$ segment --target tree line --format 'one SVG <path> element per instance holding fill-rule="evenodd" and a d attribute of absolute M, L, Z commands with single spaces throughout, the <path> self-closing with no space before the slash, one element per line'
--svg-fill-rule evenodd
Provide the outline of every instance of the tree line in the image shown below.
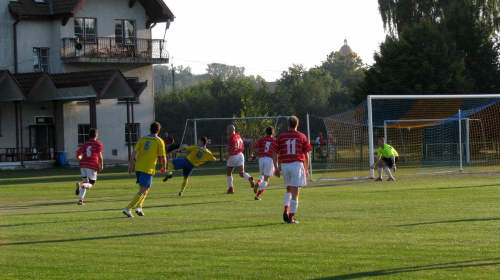
<path fill-rule="evenodd" d="M 299 130 L 305 131 L 306 114 L 323 117 L 345 111 L 366 100 L 366 95 L 423 94 L 498 93 L 500 88 L 499 53 L 498 33 L 500 26 L 498 0 L 410 0 L 406 1 L 388 0 L 379 0 L 379 10 L 388 36 L 374 55 L 374 65 L 368 66 L 354 53 L 348 54 L 332 51 L 320 65 L 308 69 L 296 63 L 284 71 L 275 83 L 268 83 L 260 76 L 246 76 L 244 68 L 216 63 L 208 64 L 204 75 L 194 75 L 189 67 L 178 66 L 173 69 L 168 66 L 155 66 L 155 104 L 156 118 L 174 135 L 181 136 L 185 128 L 186 119 L 200 118 L 253 117 L 262 116 L 297 115 L 302 122 Z M 263 130 L 271 121 L 238 122 L 240 134 L 248 134 L 255 139 L 263 134 Z M 212 122 L 209 128 L 198 132 L 213 138 L 218 143 L 224 143 L 226 122 Z M 320 119 L 311 118 L 311 132 L 324 131 L 324 125 Z"/>

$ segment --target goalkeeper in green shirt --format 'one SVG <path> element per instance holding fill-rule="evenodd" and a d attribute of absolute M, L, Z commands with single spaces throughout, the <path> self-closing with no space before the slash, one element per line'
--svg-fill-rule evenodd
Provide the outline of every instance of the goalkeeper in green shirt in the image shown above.
<path fill-rule="evenodd" d="M 395 180 L 391 173 L 390 169 L 391 167 L 394 173 L 396 170 L 396 164 L 398 160 L 398 154 L 396 150 L 391 146 L 385 143 L 385 138 L 379 138 L 378 141 L 379 148 L 378 149 L 378 153 L 379 159 L 370 167 L 373 169 L 377 168 L 378 172 L 378 178 L 374 181 L 382 181 L 382 168 L 389 177 L 388 181 L 393 181 Z"/>
<path fill-rule="evenodd" d="M 189 153 L 186 157 L 180 158 L 176 158 L 169 161 L 167 173 L 163 181 L 167 181 L 170 177 L 171 179 L 173 170 L 182 169 L 184 178 L 181 189 L 178 196 L 182 196 L 183 192 L 187 186 L 189 177 L 195 167 L 200 165 L 208 161 L 216 161 L 216 158 L 212 155 L 211 151 L 206 148 L 207 142 L 207 137 L 201 137 L 198 141 L 198 145 L 195 145 L 184 147 L 179 148 L 171 151 L 170 154 L 174 154 L 180 151 L 186 151 Z"/>

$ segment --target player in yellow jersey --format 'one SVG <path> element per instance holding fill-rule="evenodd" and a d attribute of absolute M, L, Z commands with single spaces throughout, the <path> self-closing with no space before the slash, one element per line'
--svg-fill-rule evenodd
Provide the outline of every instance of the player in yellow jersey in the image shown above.
<path fill-rule="evenodd" d="M 128 169 L 129 175 L 135 170 L 137 181 L 140 187 L 139 191 L 133 198 L 126 208 L 122 209 L 124 214 L 129 217 L 133 217 L 131 209 L 136 206 L 136 213 L 140 216 L 144 216 L 144 213 L 142 209 L 143 203 L 150 189 L 154 173 L 155 175 L 157 159 L 160 156 L 162 165 L 161 169 L 161 173 L 165 173 L 166 167 L 166 156 L 164 143 L 162 139 L 157 136 L 161 129 L 161 125 L 157 122 L 151 123 L 150 130 L 151 134 L 143 137 L 138 141 L 131 156 Z M 134 166 L 134 161 L 135 163 L 135 169 Z"/>
<path fill-rule="evenodd" d="M 372 165 L 372 169 L 378 168 L 378 178 L 374 181 L 382 181 L 382 168 L 389 177 L 388 181 L 393 181 L 395 180 L 391 173 L 389 168 L 392 168 L 394 173 L 396 170 L 396 164 L 398 160 L 398 152 L 390 145 L 386 144 L 384 138 L 379 138 L 378 141 L 379 148 L 378 149 L 378 153 L 379 159 Z"/>
<path fill-rule="evenodd" d="M 201 137 L 198 141 L 198 146 L 194 145 L 186 147 L 182 147 L 174 150 L 170 152 L 172 155 L 180 151 L 186 151 L 190 154 L 183 158 L 179 158 L 171 159 L 168 165 L 168 172 L 163 181 L 166 181 L 170 178 L 172 178 L 172 173 L 174 169 L 177 170 L 182 169 L 184 178 L 181 189 L 178 196 L 182 196 L 183 192 L 187 186 L 189 177 L 195 167 L 200 165 L 208 161 L 216 161 L 216 158 L 212 155 L 211 151 L 206 148 L 207 142 L 207 137 Z"/>

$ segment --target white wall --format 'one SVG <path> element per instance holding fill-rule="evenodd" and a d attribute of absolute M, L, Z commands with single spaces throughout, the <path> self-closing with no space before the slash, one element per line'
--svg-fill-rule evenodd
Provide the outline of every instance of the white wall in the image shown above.
<path fill-rule="evenodd" d="M 51 21 L 21 21 L 18 25 L 18 57 L 20 73 L 33 71 L 33 47 L 50 47 L 50 73 L 57 73 L 88 71 L 93 71 L 107 69 L 120 69 L 125 77 L 137 77 L 140 82 L 148 81 L 148 85 L 139 98 L 139 104 L 134 104 L 134 123 L 140 123 L 140 137 L 149 134 L 149 126 L 154 120 L 153 65 L 129 63 L 81 63 L 63 64 L 60 58 L 60 50 L 63 38 L 74 36 L 74 22 L 72 18 L 63 27 L 61 18 Z M 132 9 L 128 7 L 129 1 L 121 0 L 87 0 L 82 8 L 75 17 L 84 17 L 97 18 L 97 37 L 114 37 L 114 19 L 136 20 L 136 35 L 138 39 L 152 39 L 151 30 L 145 28 L 147 18 L 144 8 L 137 1 Z M 100 141 L 104 143 L 104 159 L 128 160 L 128 152 L 125 140 L 126 105 L 115 100 L 102 100 L 97 106 L 97 121 Z M 64 151 L 68 152 L 68 157 L 72 158 L 78 145 L 77 132 L 78 124 L 90 124 L 89 109 L 88 104 L 73 102 L 63 104 L 64 140 Z M 3 31 L 7 35 L 12 36 L 14 18 L 8 13 L 9 0 L 0 0 L 0 55 L 0 67 L 7 63 L 14 64 L 7 59 L 13 56 L 13 41 L 5 37 Z M 34 116 L 54 116 L 53 102 L 47 102 L 46 107 L 39 103 L 23 103 L 23 130 L 25 146 L 29 146 L 29 125 L 34 124 Z M 15 126 L 13 103 L 0 103 L 0 109 L 2 120 L 2 131 L 4 135 L 1 139 L 0 147 L 6 147 L 15 146 L 15 130 L 7 130 L 6 126 Z M 112 156 L 112 149 L 117 149 L 118 156 Z M 13 68 L 6 68 L 13 72 Z"/>

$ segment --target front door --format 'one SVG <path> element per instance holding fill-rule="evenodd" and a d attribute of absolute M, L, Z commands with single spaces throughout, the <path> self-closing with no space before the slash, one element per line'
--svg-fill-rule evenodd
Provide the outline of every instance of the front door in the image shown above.
<path fill-rule="evenodd" d="M 54 136 L 54 126 L 51 124 L 42 124 L 38 125 L 32 125 L 29 127 L 30 133 L 30 148 L 35 149 L 39 156 L 40 156 L 40 160 L 49 160 L 54 158 L 54 149 L 55 145 Z"/>

